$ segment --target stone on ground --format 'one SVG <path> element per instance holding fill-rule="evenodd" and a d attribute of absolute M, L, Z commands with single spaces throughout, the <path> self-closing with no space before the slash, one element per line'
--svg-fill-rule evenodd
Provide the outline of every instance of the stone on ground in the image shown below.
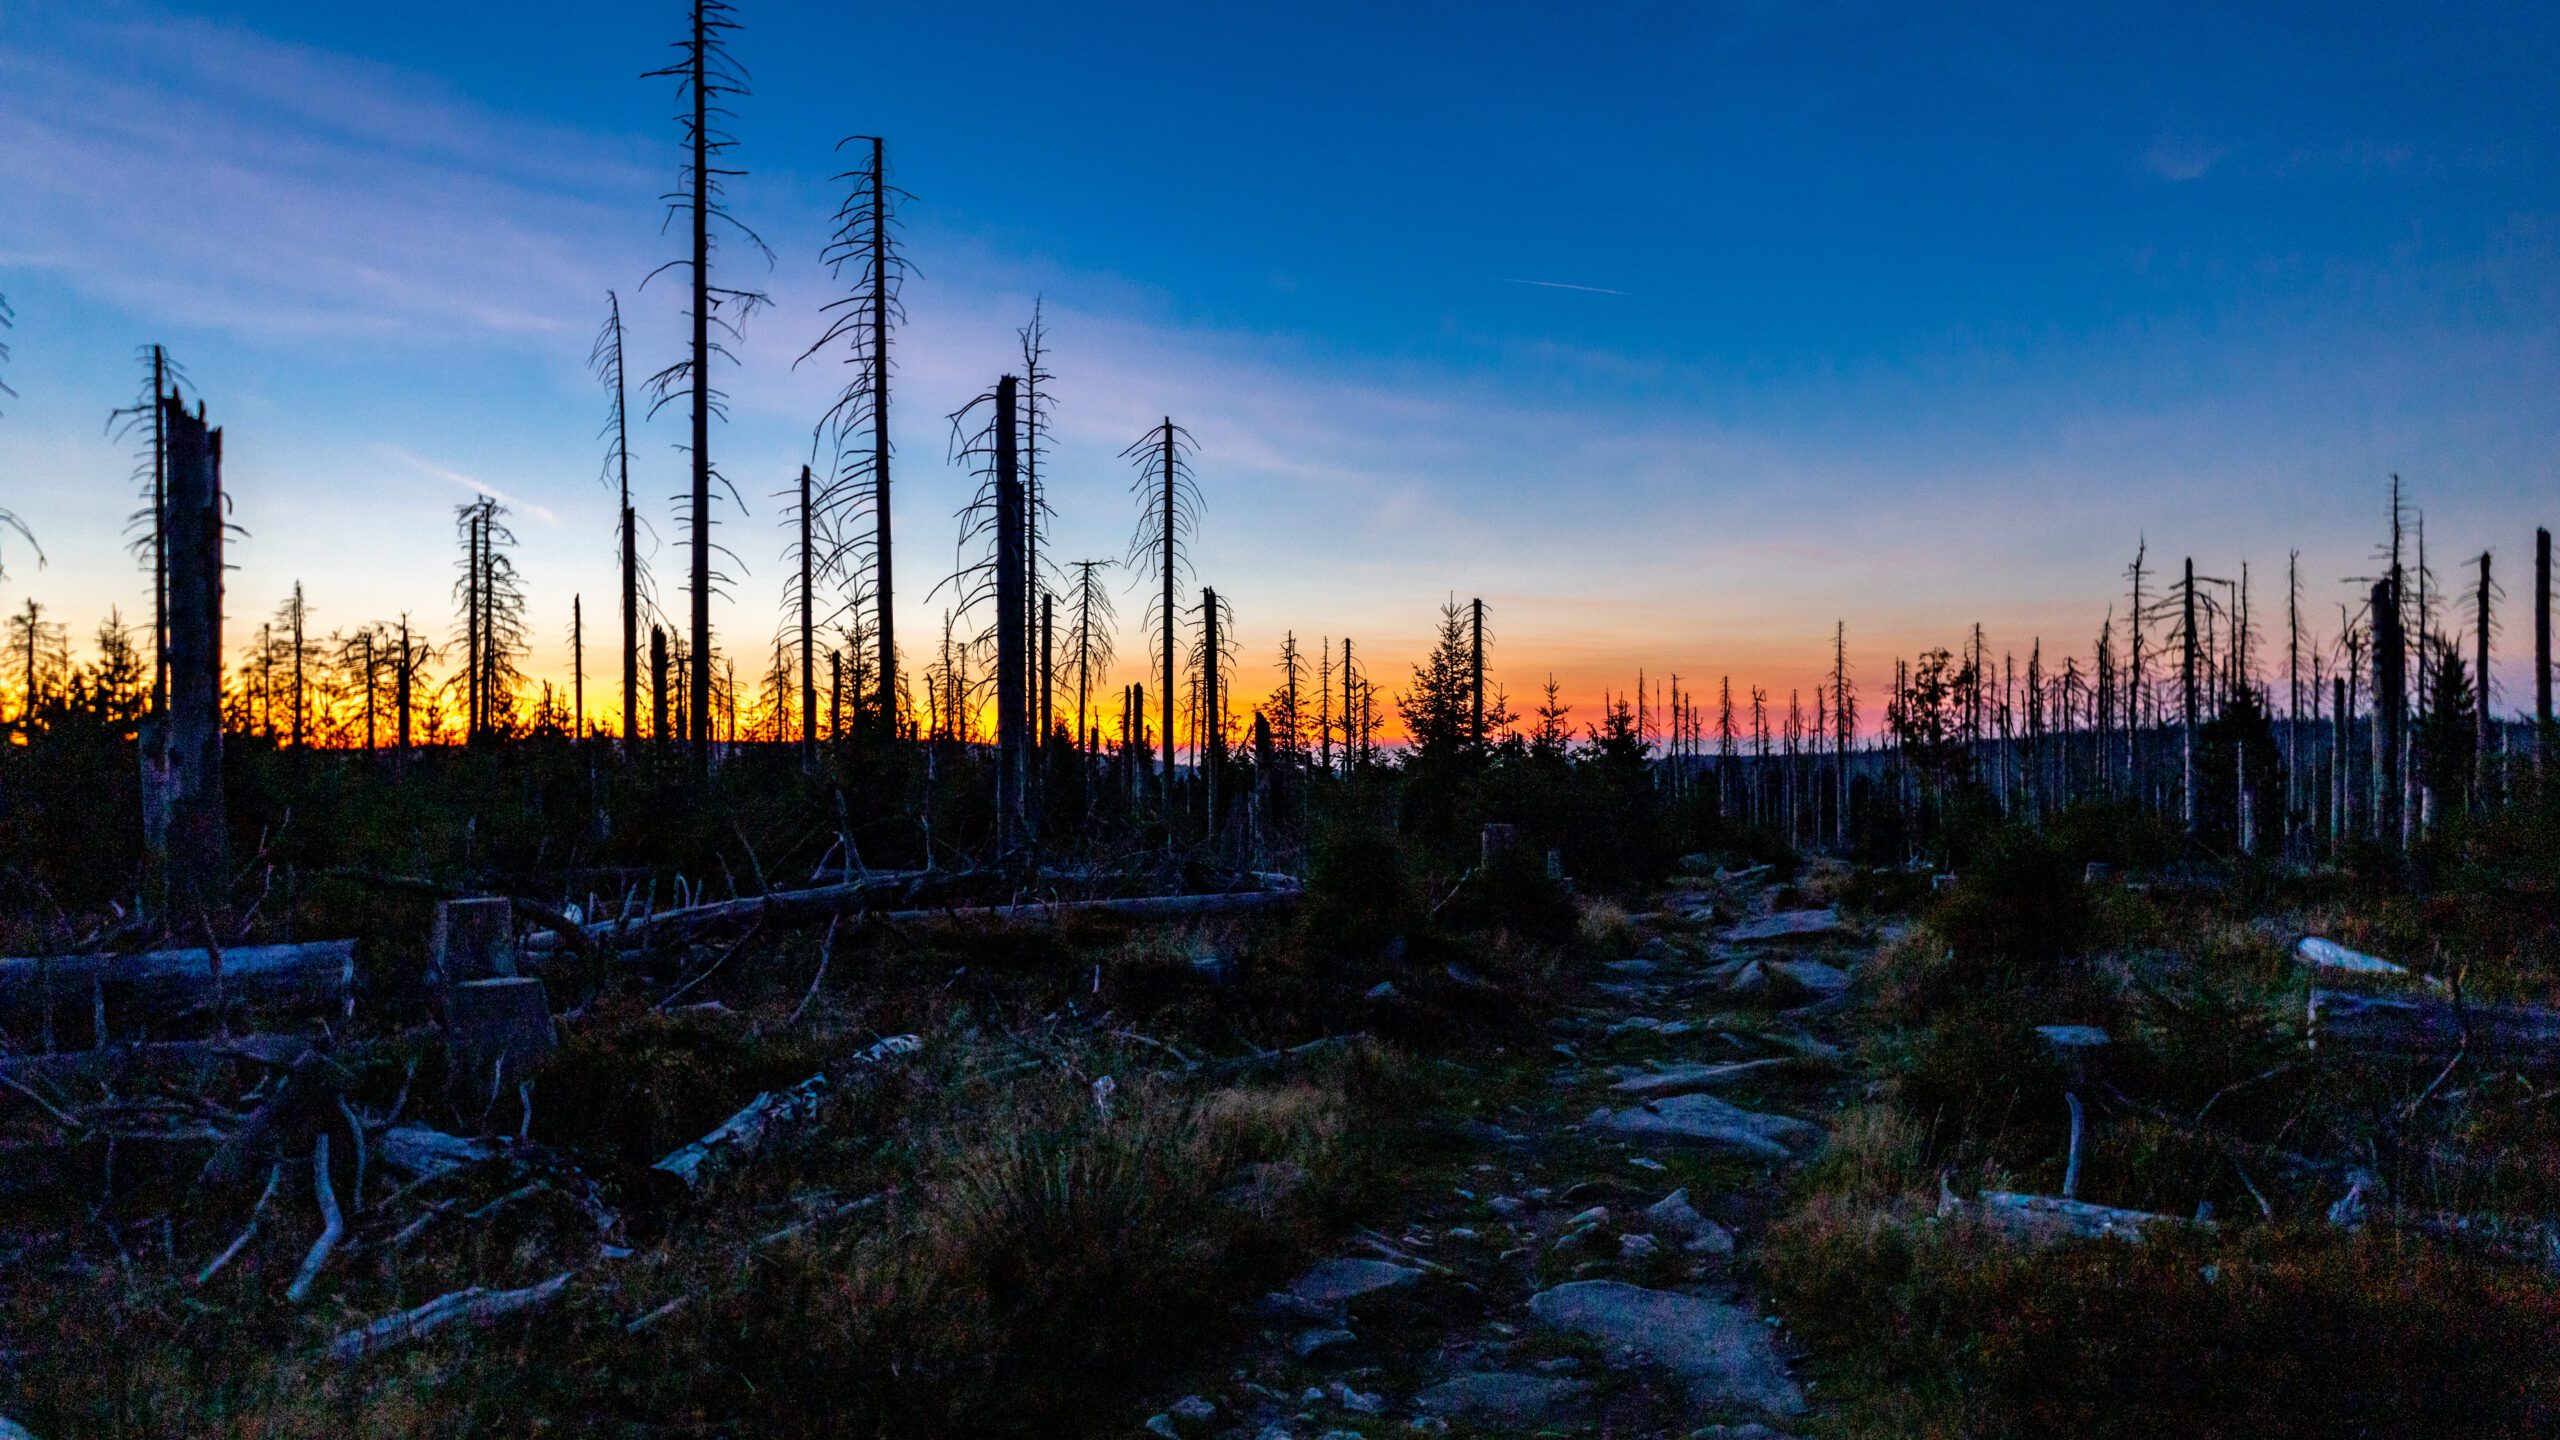
<path fill-rule="evenodd" d="M 1723 937 L 1727 942 L 1740 943 L 1806 938 L 1833 933 L 1844 927 L 1835 908 L 1780 912 L 1730 928 Z"/>
<path fill-rule="evenodd" d="M 1413 1408 L 1422 1414 L 1455 1417 L 1472 1417 L 1526 1424 L 1543 1421 L 1577 1403 L 1592 1387 L 1585 1381 L 1502 1372 L 1484 1372 L 1458 1376 L 1425 1390 L 1414 1397 Z"/>
<path fill-rule="evenodd" d="M 1739 1308 L 1711 1300 L 1609 1280 L 1569 1282 L 1532 1297 L 1530 1314 L 1549 1326 L 1588 1337 L 1614 1349 L 1627 1348 L 1676 1375 L 1697 1407 L 1744 1402 L 1775 1414 L 1797 1414 L 1805 1408 L 1801 1389 L 1790 1379 L 1765 1327 Z"/>
<path fill-rule="evenodd" d="M 1693 1093 L 1668 1097 L 1618 1110 L 1597 1111 L 1588 1121 L 1596 1127 L 1625 1135 L 1722 1145 L 1773 1158 L 1790 1157 L 1785 1141 L 1818 1137 L 1821 1128 L 1801 1119 L 1746 1110 L 1711 1096 Z"/>
<path fill-rule="evenodd" d="M 1374 1259 L 1334 1259 L 1317 1265 L 1292 1284 L 1288 1293 L 1298 1300 L 1321 1306 L 1341 1305 L 1386 1290 L 1409 1284 L 1422 1277 L 1423 1271 Z"/>

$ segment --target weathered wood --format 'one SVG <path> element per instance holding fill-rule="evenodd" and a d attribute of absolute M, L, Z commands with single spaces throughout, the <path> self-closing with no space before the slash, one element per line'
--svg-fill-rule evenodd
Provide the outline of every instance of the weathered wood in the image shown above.
<path fill-rule="evenodd" d="M 418 1178 L 449 1173 L 503 1154 L 503 1147 L 494 1141 L 460 1137 L 419 1124 L 388 1126 L 376 1140 L 376 1151 L 385 1165 Z"/>
<path fill-rule="evenodd" d="M 337 1335 L 326 1350 L 330 1359 L 347 1364 L 410 1343 L 458 1322 L 477 1327 L 548 1303 L 565 1290 L 576 1272 L 564 1272 L 536 1285 L 515 1290 L 493 1290 L 477 1286 L 440 1296 L 412 1309 L 385 1316 L 359 1328 Z"/>
<path fill-rule="evenodd" d="M 543 981 L 531 977 L 510 977 L 467 980 L 447 990 L 448 1048 L 456 1078 L 477 1087 L 498 1074 L 521 1077 L 529 1065 L 555 1048 L 555 1036 Z"/>
<path fill-rule="evenodd" d="M 2298 960 L 2310 967 L 2360 975 L 2406 977 L 2411 973 L 2405 966 L 2354 950 L 2324 938 L 2306 936 L 2297 943 L 2293 952 Z"/>
<path fill-rule="evenodd" d="M 110 1073 L 132 1068 L 237 1060 L 274 1067 L 290 1067 L 303 1056 L 320 1048 L 321 1037 L 289 1034 L 240 1035 L 227 1039 L 111 1045 L 88 1050 L 0 1058 L 0 1075 L 15 1079 L 57 1081 L 97 1073 Z"/>
<path fill-rule="evenodd" d="M 451 986 L 482 979 L 512 977 L 517 973 L 512 901 L 504 896 L 448 899 L 437 902 L 430 946 L 431 973 L 440 984 Z"/>
<path fill-rule="evenodd" d="M 351 1078 L 325 1055 L 315 1051 L 302 1055 L 271 1097 L 214 1150 L 199 1175 L 198 1184 L 219 1187 L 236 1185 L 246 1177 L 267 1142 L 294 1122 L 319 1108 L 324 1097 L 333 1097 L 344 1089 Z"/>
<path fill-rule="evenodd" d="M 343 1217 L 330 1174 L 330 1136 L 324 1129 L 315 1139 L 312 1163 L 314 1175 L 315 1198 L 324 1222 L 323 1232 L 315 1240 L 287 1293 L 287 1300 L 298 1303 L 305 1299 L 344 1233 Z"/>
<path fill-rule="evenodd" d="M 621 920 L 591 923 L 575 927 L 577 933 L 590 942 L 658 940 L 678 941 L 707 929 L 734 922 L 763 921 L 770 925 L 805 925 L 864 912 L 874 897 L 922 882 L 924 872 L 880 872 L 859 880 L 678 908 Z M 557 948 L 563 938 L 556 933 L 527 936 L 522 948 L 536 954 Z"/>
<path fill-rule="evenodd" d="M 2211 1221 L 2182 1221 L 2176 1217 L 2104 1206 L 2067 1198 L 2007 1192 L 1985 1192 L 1971 1203 L 1942 1190 L 1938 1213 L 1943 1220 L 1970 1214 L 2003 1239 L 2030 1245 L 2048 1245 L 2077 1240 L 2117 1239 L 2139 1244 L 2147 1230 L 2157 1227 L 2193 1224 L 2211 1228 Z"/>
<path fill-rule="evenodd" d="M 1063 901 L 968 908 L 888 912 L 873 918 L 900 925 L 919 925 L 939 921 L 1044 924 L 1075 915 L 1102 915 L 1126 918 L 1163 919 L 1267 912 L 1288 907 L 1302 898 L 1296 890 Z"/>
<path fill-rule="evenodd" d="M 815 1115 L 838 1086 L 836 1071 L 823 1071 L 790 1088 L 762 1093 L 708 1134 L 661 1159 L 653 1168 L 672 1177 L 689 1190 L 700 1190 L 728 1168 L 755 1151 L 776 1131 L 800 1124 Z M 884 1038 L 853 1058 L 852 1068 L 869 1070 L 890 1059 L 912 1053 L 922 1044 L 916 1035 Z"/>
<path fill-rule="evenodd" d="M 2388 998 L 2314 988 L 2310 994 L 2307 1015 L 2308 1040 L 2314 1050 L 2392 1058 L 2429 1059 L 2463 1054 L 2483 1064 L 2539 1068 L 2560 1064 L 2560 1011 L 2539 1008 L 2473 1006 L 2429 998 Z"/>
<path fill-rule="evenodd" d="M 123 956 L 87 955 L 0 958 L 0 1024 L 33 1017 L 48 1004 L 75 1004 L 85 1013 L 102 1000 L 109 1015 L 138 1013 L 155 1016 L 212 1002 L 215 976 L 213 951 L 190 947 Z M 322 1011 L 337 1019 L 351 1013 L 355 940 L 338 940 L 275 945 L 226 947 L 220 952 L 220 983 L 228 1000 Z"/>
<path fill-rule="evenodd" d="M 221 902 L 227 879 L 227 814 L 223 779 L 221 701 L 224 514 L 221 478 L 222 434 L 206 425 L 201 409 L 191 416 L 174 395 L 156 396 L 165 447 L 165 491 L 159 525 L 168 560 L 168 715 L 146 736 L 146 846 L 164 885 L 169 906 L 178 913 Z"/>

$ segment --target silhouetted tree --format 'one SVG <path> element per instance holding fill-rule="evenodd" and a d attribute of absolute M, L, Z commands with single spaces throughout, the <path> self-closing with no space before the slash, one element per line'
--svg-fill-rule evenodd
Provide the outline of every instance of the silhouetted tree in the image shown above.
<path fill-rule="evenodd" d="M 618 492 L 617 537 L 621 629 L 620 662 L 623 713 L 622 730 L 626 750 L 636 745 L 639 733 L 639 630 L 643 608 L 644 578 L 636 542 L 637 516 L 630 489 L 624 332 L 616 293 L 608 292 L 609 316 L 591 348 L 590 367 L 610 393 L 611 401 L 604 432 L 608 447 L 604 462 L 604 477 Z"/>
<path fill-rule="evenodd" d="M 28 527 L 14 513 L 0 507 L 0 529 L 13 531 L 37 552 L 39 567 L 44 563 L 43 555 Z M 4 295 L 0 295 L 0 332 L 14 327 L 14 312 Z M 0 367 L 5 367 L 11 353 L 6 341 L 0 341 Z M 0 379 L 0 398 L 15 398 L 17 393 Z M 5 578 L 7 573 L 4 559 L 0 559 L 0 578 Z"/>
<path fill-rule="evenodd" d="M 898 662 L 893 610 L 891 448 L 888 431 L 891 328 L 906 318 L 899 297 L 908 268 L 896 245 L 892 199 L 911 198 L 885 183 L 884 145 L 880 137 L 850 137 L 837 145 L 868 143 L 868 165 L 834 178 L 852 184 L 836 215 L 837 228 L 822 256 L 832 275 L 841 278 L 849 265 L 858 277 L 848 293 L 823 307 L 830 323 L 800 359 L 839 343 L 853 374 L 818 424 L 818 435 L 833 455 L 823 511 L 846 520 L 866 504 L 873 523 L 868 545 L 840 536 L 839 554 L 853 560 L 867 549 L 868 567 L 849 566 L 857 607 L 863 600 L 861 576 L 867 573 L 879 691 L 873 702 L 879 723 L 893 729 L 898 715 Z"/>
<path fill-rule="evenodd" d="M 1122 452 L 1138 469 L 1132 491 L 1140 501 L 1140 518 L 1130 541 L 1129 560 L 1134 571 L 1160 577 L 1160 594 L 1151 594 L 1146 618 L 1160 667 L 1164 741 L 1163 772 L 1165 792 L 1170 797 L 1175 775 L 1174 751 L 1177 579 L 1189 571 L 1188 542 L 1197 531 L 1202 501 L 1189 461 L 1195 449 L 1187 432 L 1167 418 Z"/>
<path fill-rule="evenodd" d="M 682 215 L 690 227 L 690 257 L 663 265 L 651 275 L 682 267 L 690 278 L 690 345 L 686 357 L 655 373 L 647 383 L 651 415 L 674 398 L 680 385 L 689 390 L 691 483 L 686 512 L 690 574 L 691 739 L 696 770 L 707 768 L 711 736 L 713 672 L 710 604 L 714 588 L 728 578 L 714 572 L 711 507 L 715 477 L 743 510 L 743 504 L 713 463 L 709 439 L 711 418 L 725 415 L 725 395 L 709 383 L 713 357 L 734 358 L 723 339 L 738 339 L 740 324 L 767 300 L 763 293 L 713 284 L 714 221 L 726 226 L 772 260 L 761 239 L 726 210 L 724 183 L 746 172 L 718 164 L 736 144 L 724 125 L 734 117 L 726 101 L 748 94 L 747 73 L 728 53 L 726 40 L 738 27 L 728 0 L 691 0 L 688 34 L 673 44 L 681 59 L 644 77 L 678 81 L 679 119 L 689 156 L 677 189 L 666 197 L 670 222 Z"/>

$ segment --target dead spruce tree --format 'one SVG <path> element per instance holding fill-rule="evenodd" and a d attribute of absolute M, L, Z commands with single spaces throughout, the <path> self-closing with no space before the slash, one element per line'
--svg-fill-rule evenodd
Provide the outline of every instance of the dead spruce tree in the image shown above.
<path fill-rule="evenodd" d="M 837 144 L 867 147 L 867 165 L 833 177 L 849 189 L 835 216 L 837 228 L 821 255 L 832 276 L 842 280 L 849 267 L 856 278 L 847 293 L 822 307 L 829 324 L 800 359 L 837 347 L 851 375 L 817 425 L 817 437 L 832 456 L 824 510 L 849 525 L 866 509 L 872 521 L 868 539 L 842 535 L 837 549 L 858 607 L 868 600 L 877 692 L 870 702 L 875 721 L 893 734 L 898 714 L 898 663 L 893 612 L 893 547 L 889 421 L 892 327 L 905 322 L 901 294 L 908 267 L 896 244 L 893 201 L 911 198 L 885 181 L 884 143 L 879 136 L 856 136 Z"/>
<path fill-rule="evenodd" d="M 1088 708 L 1097 674 L 1107 672 L 1113 659 L 1113 627 L 1117 615 L 1108 591 L 1100 582 L 1097 574 L 1117 562 L 1103 559 L 1069 562 L 1074 573 L 1071 640 L 1075 671 L 1077 744 L 1088 745 Z"/>
<path fill-rule="evenodd" d="M 1161 591 L 1151 594 L 1144 623 L 1148 626 L 1159 665 L 1164 749 L 1162 770 L 1164 799 L 1170 803 L 1176 777 L 1175 748 L 1177 582 L 1189 569 L 1189 544 L 1197 530 L 1203 501 L 1190 464 L 1196 449 L 1188 433 L 1168 417 L 1121 453 L 1138 471 L 1132 489 L 1141 506 L 1127 556 L 1133 571 L 1158 577 Z"/>
<path fill-rule="evenodd" d="M 610 396 L 609 414 L 602 432 L 607 444 L 602 476 L 617 492 L 617 538 L 621 634 L 620 657 L 623 744 L 627 753 L 636 749 L 639 735 L 639 629 L 641 625 L 643 582 L 636 541 L 637 516 L 630 489 L 624 330 L 616 293 L 608 292 L 609 314 L 591 349 L 589 365 Z"/>
<path fill-rule="evenodd" d="M 527 648 L 525 601 L 520 579 L 506 550 L 517 541 L 503 521 L 505 510 L 491 497 L 486 496 L 456 508 L 456 526 L 465 549 L 454 591 L 463 608 L 460 643 L 466 656 L 466 669 L 447 683 L 462 687 L 468 740 L 477 741 L 503 730 L 511 721 L 517 691 L 525 681 L 520 665 Z"/>
<path fill-rule="evenodd" d="M 713 358 L 735 359 L 727 344 L 740 336 L 739 325 L 767 300 L 763 293 L 713 284 L 716 223 L 746 240 L 771 263 L 771 250 L 726 209 L 725 183 L 746 173 L 720 163 L 736 143 L 724 126 L 735 117 L 726 102 L 749 93 L 746 72 L 727 52 L 727 37 L 739 28 L 728 0 L 691 0 L 688 34 L 672 43 L 681 59 L 642 77 L 676 79 L 680 109 L 678 121 L 689 153 L 676 190 L 665 196 L 669 223 L 682 216 L 690 232 L 689 258 L 668 262 L 650 275 L 681 268 L 688 274 L 690 339 L 687 356 L 652 375 L 646 385 L 652 414 L 682 393 L 689 393 L 691 485 L 685 499 L 689 567 L 691 700 L 690 735 L 696 771 L 707 770 L 710 754 L 713 676 L 710 607 L 713 590 L 728 579 L 714 569 L 711 507 L 714 480 L 744 507 L 712 461 L 709 424 L 715 415 L 725 418 L 725 395 L 710 383 Z"/>
<path fill-rule="evenodd" d="M 167 529 L 167 423 L 160 400 L 176 393 L 186 374 L 158 344 L 141 348 L 142 386 L 133 403 L 110 413 L 109 425 L 116 437 L 138 443 L 133 477 L 144 504 L 127 519 L 133 552 L 152 576 L 154 655 L 152 707 L 155 712 L 165 710 L 167 700 L 168 552 Z"/>
<path fill-rule="evenodd" d="M 42 551 L 36 545 L 31 531 L 14 513 L 0 507 L 0 528 L 15 532 L 32 549 L 36 550 L 39 566 L 43 564 Z M 0 295 L 0 332 L 14 327 L 14 313 L 4 295 Z M 10 356 L 10 349 L 5 341 L 0 341 L 0 367 L 4 367 Z M 0 380 L 0 398 L 16 398 L 16 392 Z M 6 576 L 5 553 L 0 553 L 0 579 Z"/>
<path fill-rule="evenodd" d="M 979 487 L 961 513 L 960 562 L 943 584 L 953 586 L 961 613 L 985 616 L 969 645 L 993 657 L 997 705 L 999 845 L 1008 855 L 1028 837 L 1026 797 L 1035 660 L 1031 648 L 1031 611 L 1025 595 L 1029 574 L 1024 558 L 1028 515 L 1021 474 L 1020 380 L 1010 374 L 951 416 L 954 458 L 972 464 L 980 478 Z M 974 431 L 966 428 L 973 415 L 985 417 Z"/>

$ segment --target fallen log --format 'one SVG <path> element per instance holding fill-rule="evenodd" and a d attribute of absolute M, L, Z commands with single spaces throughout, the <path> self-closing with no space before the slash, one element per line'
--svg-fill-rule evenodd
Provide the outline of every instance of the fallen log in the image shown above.
<path fill-rule="evenodd" d="M 822 1071 L 795 1086 L 761 1094 L 704 1137 L 673 1152 L 656 1163 L 653 1169 L 671 1176 L 687 1190 L 699 1191 L 725 1170 L 757 1149 L 776 1131 L 805 1122 L 830 1098 L 837 1084 L 835 1071 Z M 853 1058 L 852 1066 L 867 1069 L 920 1048 L 920 1038 L 912 1034 L 884 1038 Z"/>
<path fill-rule="evenodd" d="M 2483 1064 L 2536 1068 L 2560 1065 L 2560 1011 L 2531 1007 L 2477 1006 L 2430 998 L 2390 998 L 2314 988 L 2310 993 L 2307 1014 L 2308 1041 L 2312 1049 L 2399 1059 L 2432 1059 L 2463 1055 Z"/>
<path fill-rule="evenodd" d="M 425 1178 L 458 1170 L 503 1154 L 504 1146 L 492 1140 L 460 1137 L 422 1125 L 391 1125 L 376 1138 L 375 1149 L 383 1164 L 417 1178 Z"/>
<path fill-rule="evenodd" d="M 1242 892 L 1040 902 L 953 909 L 925 909 L 880 913 L 870 918 L 907 927 L 938 922 L 1047 924 L 1076 915 L 1096 915 L 1142 919 L 1167 919 L 1266 912 L 1291 906 L 1302 896 L 1297 890 L 1267 890 Z"/>
<path fill-rule="evenodd" d="M 2033 1245 L 2049 1245 L 2074 1240 L 2118 1239 L 2139 1244 L 2149 1228 L 2193 1224 L 2213 1228 L 2210 1220 L 2184 1221 L 2172 1216 L 2115 1208 L 2067 1198 L 2008 1192 L 1985 1192 L 1969 1203 L 1942 1188 L 1938 1212 L 1941 1219 L 1971 1214 L 1989 1230 L 2009 1241 Z"/>
<path fill-rule="evenodd" d="M 576 1272 L 570 1270 L 530 1287 L 513 1290 L 493 1290 L 477 1286 L 443 1295 L 414 1308 L 386 1316 L 357 1329 L 341 1333 L 330 1342 L 326 1353 L 332 1359 L 347 1364 L 410 1343 L 458 1322 L 480 1327 L 514 1314 L 547 1304 L 565 1290 Z"/>
<path fill-rule="evenodd" d="M 14 1079 L 58 1081 L 86 1074 L 120 1071 L 133 1068 L 227 1060 L 236 1060 L 285 1069 L 320 1047 L 322 1036 L 293 1034 L 251 1034 L 227 1039 L 121 1044 L 86 1050 L 0 1058 L 0 1075 Z"/>
<path fill-rule="evenodd" d="M 16 1013 L 36 1016 L 40 1029 L 44 1014 L 58 1005 L 79 1016 L 113 1014 L 136 1008 L 155 1015 L 212 1002 L 217 982 L 216 953 L 201 946 L 120 956 L 99 954 L 0 958 L 0 1015 Z M 354 939 L 226 948 L 219 952 L 218 984 L 225 1000 L 319 1010 L 339 1019 L 353 1012 Z"/>
<path fill-rule="evenodd" d="M 2411 972 L 2405 966 L 2364 953 L 2323 938 L 2305 936 L 2294 947 L 2295 957 L 2307 966 L 2350 974 L 2406 978 Z"/>

